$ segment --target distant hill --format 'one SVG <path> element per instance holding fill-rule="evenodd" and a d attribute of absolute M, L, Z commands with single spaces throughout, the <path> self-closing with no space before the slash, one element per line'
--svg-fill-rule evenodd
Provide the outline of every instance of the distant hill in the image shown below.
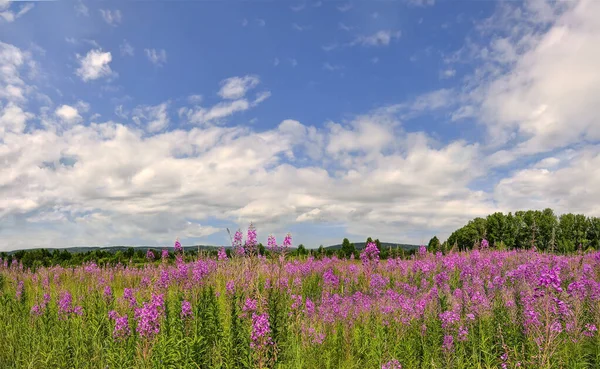
<path fill-rule="evenodd" d="M 419 245 L 405 244 L 391 243 L 385 242 L 381 242 L 381 247 L 382 249 L 393 248 L 400 248 L 408 251 L 410 250 L 414 250 L 419 248 Z M 366 246 L 366 242 L 357 242 L 359 243 L 354 243 L 354 245 L 357 250 L 361 250 L 365 248 Z M 334 245 L 325 247 L 325 249 L 337 250 L 342 248 L 342 244 L 338 244 Z"/>
<path fill-rule="evenodd" d="M 174 251 L 174 247 L 142 246 L 110 246 L 106 247 L 90 246 L 86 246 L 82 247 L 52 248 L 43 248 L 52 253 L 55 249 L 61 251 L 65 250 L 73 254 L 99 250 L 114 253 L 120 251 L 124 252 L 131 247 L 136 251 L 140 250 L 143 252 L 147 252 L 148 248 L 156 251 L 164 249 L 168 249 L 170 251 Z M 381 247 L 386 249 L 389 248 L 401 248 L 405 250 L 419 249 L 419 245 L 403 244 L 381 242 Z M 222 247 L 231 248 L 231 246 L 198 245 L 197 245 L 195 246 L 183 246 L 184 250 L 192 250 L 196 251 L 199 249 L 205 251 L 217 250 Z M 341 249 L 342 245 L 339 244 L 324 247 L 325 249 L 336 250 Z M 361 250 L 366 246 L 366 242 L 354 243 L 356 249 Z M 22 250 L 15 250 L 13 251 L 8 251 L 7 254 L 13 254 Z M 26 249 L 26 251 L 38 250 L 42 248 L 34 248 L 32 249 Z"/>
<path fill-rule="evenodd" d="M 53 248 L 43 248 L 51 252 L 57 250 L 61 251 L 65 250 L 73 254 L 99 250 L 114 253 L 120 251 L 124 252 L 131 247 L 136 251 L 140 250 L 145 252 L 149 249 L 157 251 L 164 249 L 168 249 L 170 251 L 174 251 L 174 247 L 170 247 L 144 246 L 110 246 L 106 247 L 88 246 L 82 247 Z M 207 251 L 214 250 L 221 248 L 223 246 L 196 245 L 198 246 L 183 246 L 184 250 L 198 250 L 198 249 Z M 29 251 L 43 249 L 41 248 L 34 248 L 30 249 L 25 249 L 25 251 Z M 7 254 L 13 254 L 21 250 L 8 251 Z M 225 246 L 226 249 L 230 247 Z"/>

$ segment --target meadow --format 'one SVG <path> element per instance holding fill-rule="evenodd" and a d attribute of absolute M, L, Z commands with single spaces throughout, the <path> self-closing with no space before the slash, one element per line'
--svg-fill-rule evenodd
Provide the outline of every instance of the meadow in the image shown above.
<path fill-rule="evenodd" d="M 360 258 L 312 257 L 291 258 L 286 252 L 292 244 L 289 234 L 281 245 L 269 236 L 269 257 L 256 254 L 256 233 L 252 230 L 243 243 L 241 231 L 235 235 L 231 258 L 221 249 L 217 257 L 195 256 L 191 261 L 177 242 L 175 261 L 169 261 L 167 251 L 158 256 L 148 251 L 148 262 L 142 266 L 131 265 L 101 266 L 91 263 L 75 267 L 42 267 L 32 271 L 17 263 L 0 262 L 0 368 L 8 368 L 462 368 L 600 368 L 600 252 L 580 252 L 567 255 L 557 255 L 530 250 L 494 251 L 484 239 L 479 250 L 464 252 L 430 253 L 423 246 L 418 253 L 405 259 L 379 260 L 379 248 L 372 242 L 360 253 Z"/>

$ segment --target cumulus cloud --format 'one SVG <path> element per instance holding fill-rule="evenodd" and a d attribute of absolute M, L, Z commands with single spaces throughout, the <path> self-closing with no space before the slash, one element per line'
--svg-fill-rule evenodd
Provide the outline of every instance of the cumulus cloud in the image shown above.
<path fill-rule="evenodd" d="M 496 13 L 478 26 L 478 32 L 483 36 L 481 41 L 471 40 L 447 59 L 449 63 L 461 63 L 469 59 L 477 60 L 479 64 L 475 74 L 469 77 L 461 98 L 466 100 L 454 114 L 455 119 L 476 117 L 487 126 L 489 134 L 489 144 L 498 147 L 503 147 L 510 158 L 503 163 L 508 163 L 520 156 L 545 152 L 567 146 L 582 140 L 593 141 L 600 139 L 600 119 L 597 113 L 597 107 L 600 102 L 600 71 L 596 67 L 600 62 L 600 50 L 596 47 L 600 34 L 600 23 L 595 15 L 600 13 L 600 3 L 586 0 L 566 3 L 557 3 L 531 0 L 522 4 L 502 4 Z"/>
<path fill-rule="evenodd" d="M 224 231 L 210 221 L 242 225 L 254 220 L 261 233 L 288 228 L 293 224 L 324 224 L 343 228 L 346 234 L 361 239 L 369 235 L 388 241 L 425 242 L 436 233 L 442 239 L 471 218 L 499 211 L 552 207 L 559 211 L 600 215 L 600 210 L 591 200 L 600 196 L 600 151 L 597 144 L 600 134 L 597 112 L 600 76 L 596 66 L 600 62 L 595 40 L 599 39 L 598 2 L 582 1 L 561 4 L 534 2 L 501 4 L 491 18 L 477 25 L 481 38 L 471 36 L 462 49 L 447 57 L 443 70 L 458 69 L 464 78 L 452 88 L 434 90 L 394 104 L 317 126 L 290 118 L 262 129 L 221 124 L 265 101 L 271 92 L 261 90 L 258 76 L 231 77 L 215 87 L 217 94 L 189 98 L 178 110 L 174 101 L 119 110 L 123 124 L 110 122 L 64 125 L 60 131 L 31 121 L 81 116 L 90 109 L 83 103 L 52 105 L 46 116 L 27 111 L 25 102 L 31 89 L 22 73 L 31 56 L 13 46 L 0 43 L 0 91 L 11 91 L 0 96 L 0 164 L 5 175 L 0 176 L 0 222 L 19 226 L 0 228 L 0 237 L 13 247 L 128 243 L 169 244 L 175 236 L 195 240 Z M 415 116 L 439 112 L 447 124 L 471 124 L 457 121 L 471 119 L 488 130 L 483 136 L 467 139 L 441 137 L 406 123 Z M 377 36 L 371 42 L 364 38 L 357 45 L 386 45 L 394 39 Z M 310 235 L 298 235 L 295 240 L 312 245 Z M 512 165 L 497 172 L 496 166 Z M 180 113 L 169 116 L 170 108 Z"/>
<path fill-rule="evenodd" d="M 76 108 L 68 105 L 62 105 L 55 110 L 55 115 L 60 118 L 63 122 L 71 124 L 76 123 L 82 120 L 81 116 Z"/>
<path fill-rule="evenodd" d="M 165 50 L 163 49 L 158 50 L 156 49 L 145 49 L 145 52 L 148 59 L 152 63 L 157 66 L 161 66 L 165 64 L 167 60 L 167 54 Z"/>
<path fill-rule="evenodd" d="M 30 113 L 23 111 L 23 109 L 13 103 L 9 103 L 0 110 L 0 140 L 6 132 L 18 133 L 22 133 L 25 129 L 27 120 L 28 120 L 34 117 L 34 115 Z"/>
<path fill-rule="evenodd" d="M 237 99 L 245 96 L 248 91 L 256 87 L 260 82 L 259 78 L 256 76 L 249 75 L 242 77 L 233 77 L 225 79 L 221 83 L 221 88 L 218 95 L 225 99 Z"/>
<path fill-rule="evenodd" d="M 104 52 L 100 49 L 92 49 L 83 57 L 77 54 L 77 58 L 79 62 L 80 66 L 76 71 L 76 74 L 85 82 L 113 75 L 113 72 L 109 65 L 112 60 L 112 56 L 110 52 Z"/>
<path fill-rule="evenodd" d="M 134 109 L 132 113 L 132 118 L 135 123 L 139 125 L 144 125 L 149 132 L 157 132 L 166 128 L 170 122 L 170 119 L 167 110 L 170 102 L 165 102 L 155 106 L 139 106 Z"/>

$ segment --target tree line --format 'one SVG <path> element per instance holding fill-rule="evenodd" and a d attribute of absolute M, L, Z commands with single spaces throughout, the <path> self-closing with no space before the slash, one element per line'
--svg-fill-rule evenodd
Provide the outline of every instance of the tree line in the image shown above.
<path fill-rule="evenodd" d="M 52 250 L 44 249 L 21 250 L 12 253 L 0 252 L 2 262 L 6 261 L 10 266 L 13 262 L 22 263 L 23 267 L 35 270 L 40 267 L 47 267 L 57 265 L 65 267 L 77 266 L 89 262 L 93 262 L 99 265 L 133 264 L 140 265 L 151 262 L 161 262 L 161 249 L 156 249 L 145 247 L 136 248 L 130 247 L 124 250 L 113 251 L 109 250 L 91 250 L 80 252 L 70 252 L 65 249 L 61 250 L 57 249 Z M 353 258 L 359 259 L 360 250 L 345 237 L 342 243 L 342 247 L 338 249 L 326 248 L 322 245 L 316 249 L 308 249 L 302 244 L 288 251 L 288 255 L 293 258 L 300 258 L 313 257 L 319 259 L 324 257 Z M 413 254 L 416 250 L 405 250 L 398 247 L 384 247 L 378 239 L 374 240 L 370 236 L 365 243 L 374 242 L 380 250 L 380 259 L 386 259 L 392 257 L 408 257 Z M 200 249 L 186 247 L 184 256 L 187 261 L 195 260 L 199 253 L 205 256 L 217 258 L 218 248 Z M 263 244 L 259 242 L 258 253 L 263 256 L 269 256 L 270 253 Z M 149 261 L 146 256 L 149 249 L 155 256 L 155 261 Z M 169 247 L 169 261 L 174 263 L 175 257 L 173 252 Z M 226 248 L 227 255 L 231 258 L 232 248 Z"/>
<path fill-rule="evenodd" d="M 430 240 L 428 247 L 429 251 L 466 250 L 480 247 L 481 243 L 485 238 L 489 243 L 489 247 L 500 249 L 536 249 L 542 251 L 565 253 L 570 253 L 580 249 L 585 250 L 591 249 L 596 250 L 600 249 L 600 218 L 570 213 L 557 216 L 552 209 L 547 208 L 543 210 L 534 210 L 511 212 L 507 214 L 500 212 L 493 213 L 484 218 L 479 217 L 469 221 L 466 225 L 452 233 L 446 242 L 442 243 L 435 237 Z"/>

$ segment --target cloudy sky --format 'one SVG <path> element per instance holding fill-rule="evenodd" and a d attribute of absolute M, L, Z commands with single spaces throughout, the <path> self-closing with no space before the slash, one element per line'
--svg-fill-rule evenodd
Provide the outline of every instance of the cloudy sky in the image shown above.
<path fill-rule="evenodd" d="M 344 236 L 359 242 L 372 235 L 384 241 L 421 243 L 436 235 L 443 239 L 471 218 L 493 212 L 552 207 L 558 212 L 600 213 L 600 0 L 560 2 L 533 1 L 279 1 L 13 2 L 0 0 L 0 249 L 91 245 L 171 245 L 177 236 L 186 244 L 226 244 L 227 231 L 255 222 L 261 242 L 272 232 L 281 239 L 287 231 L 310 248 L 340 242 Z"/>

